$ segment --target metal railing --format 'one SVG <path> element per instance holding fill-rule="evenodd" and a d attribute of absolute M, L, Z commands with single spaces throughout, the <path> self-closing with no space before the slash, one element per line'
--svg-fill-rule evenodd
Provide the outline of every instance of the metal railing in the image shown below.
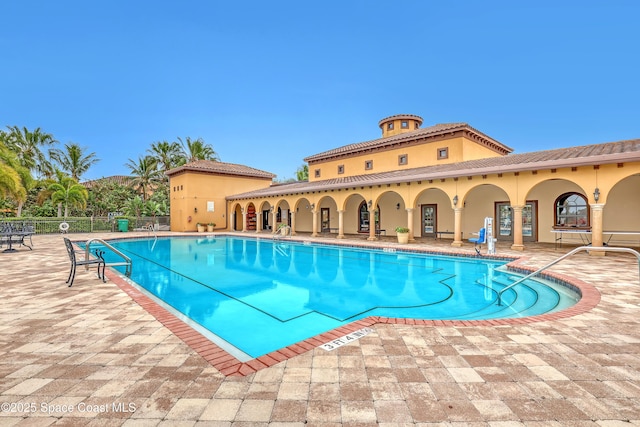
<path fill-rule="evenodd" d="M 36 234 L 53 234 L 62 232 L 69 233 L 118 232 L 118 223 L 117 219 L 106 217 L 99 217 L 76 217 L 58 218 L 30 217 L 8 218 L 2 218 L 0 221 L 12 224 L 27 224 L 33 226 Z M 145 217 L 126 217 L 129 222 L 129 231 L 142 227 L 146 224 L 151 223 L 161 226 L 168 226 L 170 222 L 170 216 Z M 61 223 L 66 223 L 64 231 L 60 227 Z"/>
<path fill-rule="evenodd" d="M 86 242 L 85 251 L 85 259 L 90 259 L 90 247 L 92 242 L 97 242 L 103 245 L 119 256 L 125 260 L 122 262 L 113 262 L 104 264 L 107 266 L 126 266 L 125 275 L 130 278 L 132 267 L 132 260 L 126 255 L 105 241 L 101 239 L 97 238 L 91 238 Z"/>
<path fill-rule="evenodd" d="M 638 258 L 639 274 L 640 276 L 640 253 L 633 249 L 624 247 L 598 247 L 596 248 L 592 246 L 580 246 L 565 254 L 535 271 L 509 285 L 498 292 L 497 299 L 498 305 L 502 305 L 502 294 L 506 291 L 534 276 L 538 275 L 538 274 L 556 264 L 574 254 L 578 252 L 585 251 L 624 252 L 633 254 Z"/>

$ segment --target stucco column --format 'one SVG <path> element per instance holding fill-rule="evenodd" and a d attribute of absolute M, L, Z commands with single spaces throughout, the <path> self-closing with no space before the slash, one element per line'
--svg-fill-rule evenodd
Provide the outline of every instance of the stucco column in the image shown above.
<path fill-rule="evenodd" d="M 414 216 L 413 214 L 414 210 L 413 208 L 406 208 L 407 214 L 407 222 L 409 230 L 409 242 L 415 242 L 414 234 L 413 230 Z"/>
<path fill-rule="evenodd" d="M 272 234 L 275 234 L 277 231 L 277 212 L 275 208 L 272 213 Z"/>
<path fill-rule="evenodd" d="M 314 207 L 312 211 L 312 232 L 311 237 L 317 237 L 318 235 L 317 231 L 318 225 L 318 217 L 319 211 Z"/>
<path fill-rule="evenodd" d="M 590 204 L 591 210 L 591 225 L 592 237 L 591 244 L 593 248 L 599 247 L 603 247 L 603 212 L 604 204 Z M 606 251 L 600 251 L 590 250 L 589 253 L 591 255 L 598 256 L 602 256 L 606 255 Z"/>
<path fill-rule="evenodd" d="M 524 206 L 511 206 L 513 213 L 512 231 L 514 240 L 511 249 L 513 250 L 524 251 L 522 228 L 523 223 L 523 219 L 522 215 Z"/>
<path fill-rule="evenodd" d="M 256 233 L 260 233 L 262 230 L 262 212 L 256 212 Z"/>
<path fill-rule="evenodd" d="M 243 208 L 242 213 L 242 232 L 247 232 L 247 213 Z"/>
<path fill-rule="evenodd" d="M 377 240 L 376 234 L 375 233 L 376 229 L 375 218 L 375 209 L 369 209 L 369 236 L 366 240 L 373 241 Z"/>
<path fill-rule="evenodd" d="M 454 210 L 454 240 L 450 246 L 456 247 L 460 247 L 463 245 L 462 238 L 462 216 L 463 208 L 456 207 Z"/>
<path fill-rule="evenodd" d="M 296 234 L 295 229 L 295 224 L 296 212 L 292 210 L 291 213 L 291 235 L 295 235 Z"/>
<path fill-rule="evenodd" d="M 337 238 L 340 239 L 344 239 L 344 210 L 338 210 L 338 233 Z"/>

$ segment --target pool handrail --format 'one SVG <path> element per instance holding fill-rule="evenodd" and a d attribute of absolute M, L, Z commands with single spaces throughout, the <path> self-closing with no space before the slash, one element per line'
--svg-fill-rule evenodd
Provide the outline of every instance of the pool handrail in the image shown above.
<path fill-rule="evenodd" d="M 568 257 L 578 252 L 585 251 L 604 251 L 633 253 L 638 258 L 639 270 L 639 276 L 640 274 L 640 253 L 634 249 L 623 247 L 609 247 L 611 246 L 603 247 L 581 246 L 574 249 L 526 276 L 507 286 L 498 292 L 497 299 L 497 304 L 502 306 L 502 294 L 516 285 L 538 274 Z"/>
<path fill-rule="evenodd" d="M 85 259 L 89 259 L 90 255 L 90 246 L 92 242 L 97 242 L 103 245 L 108 248 L 117 255 L 123 258 L 125 260 L 122 262 L 114 262 L 106 263 L 106 266 L 126 266 L 125 273 L 126 277 L 130 277 L 131 273 L 132 265 L 132 260 L 126 255 L 102 239 L 98 238 L 92 238 L 87 240 L 85 248 Z"/>

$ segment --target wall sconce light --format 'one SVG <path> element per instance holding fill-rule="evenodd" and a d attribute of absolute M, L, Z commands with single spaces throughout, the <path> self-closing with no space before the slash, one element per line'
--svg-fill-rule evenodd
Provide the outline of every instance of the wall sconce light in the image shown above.
<path fill-rule="evenodd" d="M 453 198 L 453 202 L 454 206 L 457 206 L 459 200 L 458 195 L 455 195 Z"/>
<path fill-rule="evenodd" d="M 396 208 L 398 211 L 400 208 L 400 203 L 397 203 Z"/>
<path fill-rule="evenodd" d="M 271 206 L 269 210 L 270 213 L 271 211 L 271 214 L 274 210 L 273 206 Z"/>
<path fill-rule="evenodd" d="M 241 209 L 240 208 L 242 214 L 244 214 L 244 209 L 242 206 Z"/>
<path fill-rule="evenodd" d="M 197 207 L 194 207 L 194 213 L 197 213 L 198 211 Z"/>
<path fill-rule="evenodd" d="M 595 202 L 597 202 L 599 201 L 600 193 L 599 189 L 600 188 L 596 187 L 594 193 L 594 198 Z"/>
<path fill-rule="evenodd" d="M 370 209 L 372 206 L 372 200 L 369 200 L 367 203 L 368 208 Z"/>
<path fill-rule="evenodd" d="M 313 202 L 310 206 L 311 209 L 313 210 L 315 208 L 315 204 Z"/>

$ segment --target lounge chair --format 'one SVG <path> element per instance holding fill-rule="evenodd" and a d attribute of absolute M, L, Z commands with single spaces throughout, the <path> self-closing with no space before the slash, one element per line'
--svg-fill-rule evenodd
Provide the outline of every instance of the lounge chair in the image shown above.
<path fill-rule="evenodd" d="M 478 237 L 468 238 L 469 242 L 474 243 L 474 249 L 479 256 L 480 252 L 480 247 L 481 245 L 486 243 L 486 230 L 484 227 L 479 230 Z"/>
<path fill-rule="evenodd" d="M 65 237 L 64 239 L 65 243 L 71 263 L 70 273 L 66 283 L 69 283 L 68 287 L 71 287 L 75 277 L 77 266 L 84 266 L 97 265 L 98 278 L 102 278 L 103 282 L 106 282 L 105 275 L 105 270 L 106 266 L 104 258 L 104 251 L 97 249 L 95 251 L 96 258 L 86 259 L 78 259 L 77 254 L 83 255 L 84 253 L 80 251 L 76 251 L 73 246 L 73 245 L 69 239 Z M 101 269 L 102 266 L 102 273 Z"/>

